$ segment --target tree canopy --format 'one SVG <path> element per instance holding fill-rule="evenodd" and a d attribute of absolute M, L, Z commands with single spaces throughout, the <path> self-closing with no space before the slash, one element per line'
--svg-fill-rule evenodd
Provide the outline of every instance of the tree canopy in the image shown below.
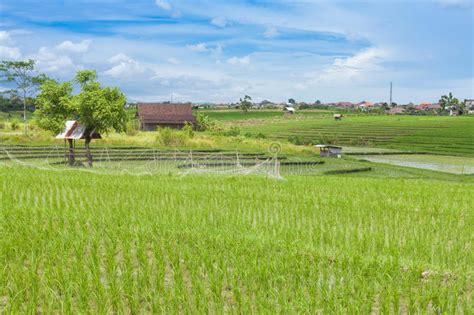
<path fill-rule="evenodd" d="M 90 131 L 95 131 L 101 133 L 111 130 L 122 131 L 125 129 L 127 118 L 125 107 L 126 100 L 125 96 L 118 88 L 106 87 L 102 87 L 100 83 L 96 81 L 97 77 L 95 71 L 91 70 L 78 71 L 74 80 L 61 83 L 54 80 L 47 80 L 40 88 L 40 92 L 37 98 L 37 109 L 35 113 L 36 119 L 40 127 L 55 133 L 59 132 L 64 126 L 65 120 L 77 120 Z M 72 94 L 74 82 L 80 84 L 81 88 L 80 92 L 75 95 Z"/>
<path fill-rule="evenodd" d="M 45 82 L 48 78 L 43 74 L 37 75 L 34 70 L 35 61 L 31 59 L 24 61 L 0 61 L 0 83 L 14 84 L 15 87 L 2 92 L 2 94 L 10 94 L 10 98 L 19 97 L 23 100 L 23 113 L 25 130 L 25 134 L 27 130 L 26 119 L 27 99 L 35 94 L 39 85 Z"/>
<path fill-rule="evenodd" d="M 252 105 L 251 101 L 252 99 L 249 95 L 245 95 L 243 99 L 241 97 L 240 99 L 239 106 L 244 113 L 245 111 L 245 113 L 250 109 Z"/>
<path fill-rule="evenodd" d="M 125 107 L 126 100 L 125 96 L 118 88 L 112 87 L 102 87 L 100 83 L 96 81 L 97 77 L 95 70 L 85 70 L 77 72 L 74 80 L 61 83 L 54 80 L 48 80 L 41 85 L 40 92 L 37 98 L 37 109 L 35 113 L 35 117 L 40 127 L 53 132 L 57 133 L 63 129 L 66 120 L 78 120 L 80 124 L 86 127 L 85 138 L 85 144 L 89 166 L 92 166 L 92 157 L 90 153 L 89 144 L 92 139 L 93 132 L 104 133 L 112 129 L 119 132 L 124 131 L 126 127 L 128 117 Z M 79 93 L 75 95 L 72 94 L 74 84 L 79 84 L 81 89 Z M 70 164 L 74 163 L 70 158 Z"/>

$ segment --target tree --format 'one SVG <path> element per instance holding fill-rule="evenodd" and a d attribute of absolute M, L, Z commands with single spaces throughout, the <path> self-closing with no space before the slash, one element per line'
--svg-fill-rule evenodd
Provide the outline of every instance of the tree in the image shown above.
<path fill-rule="evenodd" d="M 293 98 L 289 98 L 291 99 L 288 99 L 288 103 L 289 103 L 293 105 L 297 104 L 296 103 L 296 102 Z"/>
<path fill-rule="evenodd" d="M 26 118 L 27 102 L 28 97 L 30 97 L 36 93 L 38 86 L 47 79 L 44 74 L 33 76 L 35 61 L 30 59 L 25 61 L 0 61 L 0 82 L 9 83 L 14 83 L 17 87 L 4 92 L 13 95 L 19 94 L 23 102 L 23 116 L 25 135 L 27 132 L 27 122 Z"/>
<path fill-rule="evenodd" d="M 459 100 L 453 96 L 451 92 L 447 95 L 444 95 L 440 97 L 439 103 L 441 107 L 441 112 L 444 112 L 449 109 L 455 109 L 457 110 L 459 106 Z"/>
<path fill-rule="evenodd" d="M 128 118 L 125 107 L 126 101 L 124 94 L 117 88 L 103 87 L 96 81 L 97 77 L 95 71 L 89 70 L 78 71 L 74 80 L 69 82 L 59 83 L 53 80 L 47 80 L 41 87 L 41 91 L 37 99 L 38 108 L 35 113 L 36 118 L 40 127 L 55 133 L 59 132 L 64 126 L 64 122 L 69 119 L 74 120 L 78 120 L 81 125 L 85 126 L 85 131 L 84 135 L 85 141 L 86 155 L 89 167 L 92 167 L 92 157 L 90 149 L 90 143 L 94 132 L 103 133 L 113 130 L 120 132 L 125 130 Z M 74 153 L 71 139 L 69 142 L 70 151 L 69 164 L 74 166 Z M 73 83 L 78 83 L 81 87 L 81 91 L 76 95 L 72 95 Z"/>
<path fill-rule="evenodd" d="M 92 156 L 90 150 L 90 143 L 94 132 L 101 133 L 105 133 L 112 129 L 116 131 L 120 132 L 125 130 L 128 117 L 125 109 L 126 99 L 123 93 L 117 88 L 106 87 L 104 88 L 96 81 L 97 75 L 89 70 L 86 70 L 77 72 L 76 81 L 80 83 L 82 87 L 81 92 L 74 97 L 74 101 L 79 122 L 86 127 L 85 138 L 85 146 L 88 165 L 92 167 Z"/>
<path fill-rule="evenodd" d="M 51 131 L 56 134 L 63 130 L 65 121 L 69 119 L 74 119 L 75 111 L 72 95 L 72 83 L 70 82 L 59 83 L 54 80 L 47 80 L 41 85 L 39 94 L 37 97 L 37 108 L 34 114 L 37 125 L 44 129 Z M 70 166 L 75 165 L 75 159 L 73 141 L 72 139 L 68 139 L 69 148 L 68 161 Z"/>
<path fill-rule="evenodd" d="M 250 107 L 251 109 L 252 104 L 251 102 L 252 98 L 250 96 L 246 95 L 245 95 L 243 99 L 241 97 L 240 100 L 239 107 L 240 107 L 242 111 L 246 113 L 247 112 Z"/>
<path fill-rule="evenodd" d="M 318 99 L 315 103 L 315 105 L 319 106 L 320 104 L 321 106 L 321 101 L 319 100 Z"/>

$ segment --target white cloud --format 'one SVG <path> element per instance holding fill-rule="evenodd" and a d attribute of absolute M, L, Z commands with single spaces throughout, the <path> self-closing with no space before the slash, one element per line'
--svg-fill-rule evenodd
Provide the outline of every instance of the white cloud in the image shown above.
<path fill-rule="evenodd" d="M 18 47 L 0 46 L 0 57 L 10 59 L 17 59 L 21 57 L 21 53 L 19 48 Z"/>
<path fill-rule="evenodd" d="M 250 59 L 249 56 L 242 57 L 240 58 L 235 56 L 228 59 L 227 58 L 227 63 L 233 65 L 241 65 L 239 66 L 247 65 L 250 63 Z"/>
<path fill-rule="evenodd" d="M 68 56 L 63 55 L 59 55 L 50 49 L 46 47 L 41 47 L 38 52 L 31 57 L 37 61 L 38 69 L 45 72 L 66 72 L 70 70 L 75 70 L 83 68 L 79 65 L 75 65 L 71 58 Z"/>
<path fill-rule="evenodd" d="M 19 48 L 15 46 L 9 32 L 5 31 L 0 31 L 0 56 L 1 58 L 12 59 L 17 59 L 21 57 L 21 52 Z"/>
<path fill-rule="evenodd" d="M 64 51 L 67 51 L 77 53 L 84 53 L 88 51 L 90 47 L 91 41 L 92 40 L 83 40 L 80 42 L 76 43 L 70 42 L 72 41 L 67 40 L 56 46 L 56 49 Z"/>
<path fill-rule="evenodd" d="M 274 38 L 278 36 L 279 34 L 278 30 L 275 27 L 271 26 L 267 28 L 263 34 L 264 37 L 267 38 Z"/>
<path fill-rule="evenodd" d="M 133 59 L 122 53 L 121 53 L 109 58 L 109 62 L 116 64 L 103 73 L 106 75 L 116 78 L 125 76 L 126 77 L 132 75 L 141 74 L 145 72 L 145 67 L 141 64 Z"/>
<path fill-rule="evenodd" d="M 197 43 L 199 44 L 191 45 L 187 45 L 186 47 L 192 51 L 199 52 L 204 52 L 208 51 L 208 48 L 205 43 Z"/>
<path fill-rule="evenodd" d="M 211 24 L 222 28 L 226 26 L 229 23 L 227 19 L 219 16 L 220 17 L 216 17 L 211 20 Z"/>
<path fill-rule="evenodd" d="M 7 31 L 0 31 L 0 44 L 4 45 L 8 45 L 8 46 L 13 44 L 13 42 L 10 35 Z"/>
<path fill-rule="evenodd" d="M 331 66 L 324 70 L 318 77 L 317 81 L 334 82 L 353 79 L 362 77 L 370 73 L 383 70 L 382 63 L 384 61 L 389 57 L 389 51 L 379 48 L 373 47 L 361 51 L 350 57 L 344 58 L 336 58 Z"/>
<path fill-rule="evenodd" d="M 116 55 L 115 55 L 107 60 L 111 63 L 113 63 L 128 62 L 132 61 L 132 59 L 128 56 L 126 54 L 120 53 Z"/>
<path fill-rule="evenodd" d="M 157 6 L 163 9 L 168 11 L 172 9 L 172 7 L 170 3 L 168 1 L 164 0 L 156 0 L 155 3 Z"/>
<path fill-rule="evenodd" d="M 454 8 L 467 9 L 471 8 L 473 5 L 473 1 L 471 0 L 439 0 L 439 2 L 442 6 L 450 8 Z"/>
<path fill-rule="evenodd" d="M 169 58 L 167 60 L 168 63 L 177 65 L 183 63 L 180 60 L 173 57 Z"/>

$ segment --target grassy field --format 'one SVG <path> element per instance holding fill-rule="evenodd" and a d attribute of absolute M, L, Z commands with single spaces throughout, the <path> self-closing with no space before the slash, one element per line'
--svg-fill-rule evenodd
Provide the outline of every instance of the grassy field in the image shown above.
<path fill-rule="evenodd" d="M 331 176 L 317 177 L 289 177 L 280 182 L 257 177 L 175 176 L 114 176 L 84 173 L 79 171 L 51 172 L 15 167 L 0 167 L 0 313 L 75 313 L 212 312 L 260 313 L 264 312 L 385 313 L 473 313 L 473 235 L 474 215 L 473 184 L 431 180 L 372 178 Z"/>
<path fill-rule="evenodd" d="M 246 113 L 244 113 L 241 111 L 233 109 L 227 110 L 202 110 L 196 111 L 208 116 L 213 119 L 221 121 L 244 120 L 255 119 L 259 119 L 280 118 L 285 116 L 285 113 L 281 110 L 272 109 L 270 110 L 265 109 L 257 110 L 251 110 Z M 332 115 L 335 111 L 327 110 L 301 110 L 303 111 L 298 111 L 293 115 L 296 117 L 312 117 L 324 115 Z"/>
<path fill-rule="evenodd" d="M 329 143 L 344 145 L 388 148 L 412 151 L 417 151 L 455 155 L 474 156 L 474 117 L 400 116 L 347 116 L 341 121 L 335 121 L 329 116 L 321 115 L 308 118 L 296 117 L 260 120 L 251 123 L 241 122 L 240 127 L 242 132 L 261 133 L 272 139 L 283 141 L 297 137 L 300 142 Z"/>

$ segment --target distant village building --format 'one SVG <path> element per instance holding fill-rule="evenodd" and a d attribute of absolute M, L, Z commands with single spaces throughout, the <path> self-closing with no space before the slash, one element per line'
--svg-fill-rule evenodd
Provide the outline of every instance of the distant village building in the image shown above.
<path fill-rule="evenodd" d="M 191 103 L 181 104 L 153 103 L 138 103 L 137 106 L 138 112 L 138 116 L 140 123 L 140 128 L 145 131 L 153 131 L 160 127 L 166 127 L 178 129 L 182 128 L 187 123 L 195 124 L 196 119 L 193 115 Z"/>
<path fill-rule="evenodd" d="M 317 148 L 319 148 L 321 157 L 328 157 L 335 156 L 340 157 L 342 153 L 342 147 L 330 145 L 328 145 L 319 144 L 314 146 Z"/>
<path fill-rule="evenodd" d="M 354 104 L 350 102 L 339 102 L 335 104 L 337 107 L 348 108 L 355 107 L 355 104 Z"/>
<path fill-rule="evenodd" d="M 467 112 L 467 114 L 471 115 L 474 114 L 474 99 L 465 99 L 464 101 Z"/>
<path fill-rule="evenodd" d="M 419 105 L 415 106 L 415 109 L 419 111 L 437 110 L 439 110 L 441 107 L 439 103 L 420 103 Z"/>
<path fill-rule="evenodd" d="M 368 110 L 366 109 L 370 108 L 374 107 L 374 104 L 371 102 L 365 101 L 363 101 L 357 104 L 357 105 L 360 109 L 364 110 Z"/>
<path fill-rule="evenodd" d="M 399 114 L 403 114 L 405 112 L 405 108 L 398 106 L 396 107 L 394 107 L 389 110 L 389 114 L 394 115 Z"/>

